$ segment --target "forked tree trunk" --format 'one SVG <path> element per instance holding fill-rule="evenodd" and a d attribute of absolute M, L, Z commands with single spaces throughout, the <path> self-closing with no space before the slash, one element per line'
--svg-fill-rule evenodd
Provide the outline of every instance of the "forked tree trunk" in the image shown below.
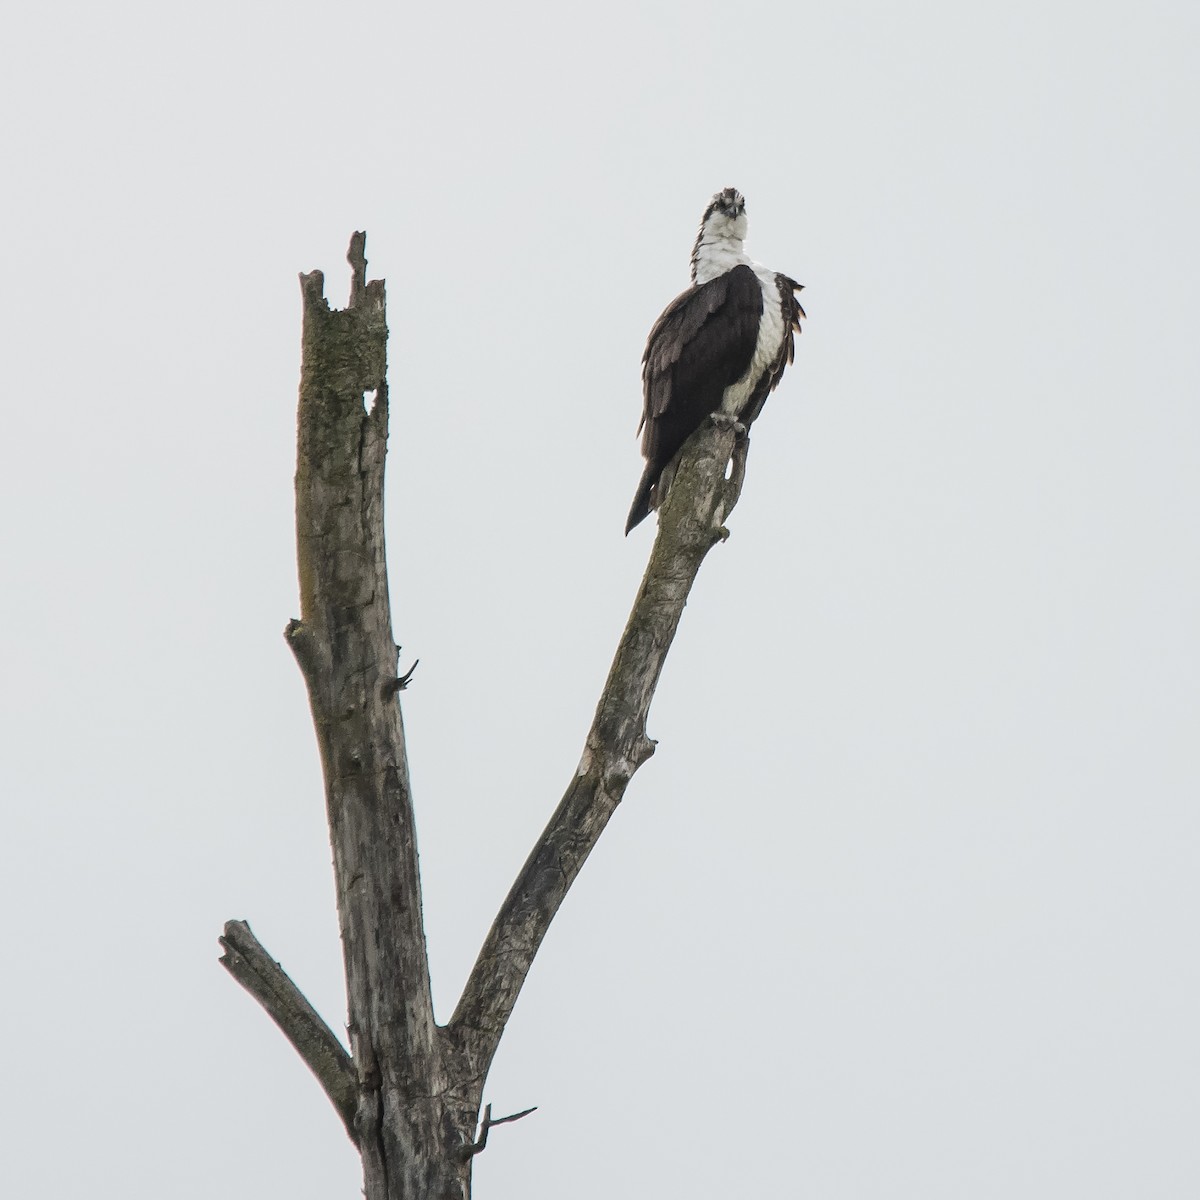
<path fill-rule="evenodd" d="M 652 555 L 595 715 L 576 774 L 497 915 L 452 1018 L 443 1028 L 434 1021 L 422 912 L 414 819 L 399 697 L 404 685 L 391 623 L 383 527 L 383 492 L 388 416 L 385 284 L 366 281 L 365 234 L 353 235 L 351 297 L 346 310 L 329 309 L 320 271 L 301 277 L 304 308 L 296 483 L 297 539 L 302 614 L 285 631 L 307 686 L 323 768 L 348 995 L 349 1054 L 241 920 L 226 924 L 223 964 L 265 1007 L 320 1080 L 362 1156 L 366 1200 L 468 1200 L 473 1156 L 483 1148 L 491 1125 L 490 1108 L 477 1137 L 484 1082 L 508 1018 L 549 923 L 638 768 L 654 751 L 645 731 L 646 714 L 690 589 L 706 552 L 726 534 L 722 524 L 741 490 L 747 444 L 729 429 L 709 425 L 689 442 L 663 511 Z"/>

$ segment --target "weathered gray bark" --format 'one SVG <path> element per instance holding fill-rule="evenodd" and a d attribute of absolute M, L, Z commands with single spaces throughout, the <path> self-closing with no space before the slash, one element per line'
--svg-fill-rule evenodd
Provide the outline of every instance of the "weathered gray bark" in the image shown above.
<path fill-rule="evenodd" d="M 488 1128 L 514 1118 L 487 1119 L 475 1138 L 485 1079 L 508 1018 L 549 924 L 640 765 L 654 752 L 645 730 L 648 709 L 695 576 L 740 493 L 748 444 L 727 426 L 707 425 L 685 448 L 646 571 L 593 720 L 576 774 L 497 915 L 452 1018 L 444 1028 L 434 1022 L 421 907 L 417 849 L 399 694 L 402 687 L 390 617 L 382 511 L 388 413 L 384 284 L 366 281 L 365 234 L 351 241 L 352 287 L 348 309 L 329 310 L 320 271 L 301 277 L 304 312 L 296 499 L 301 615 L 285 632 L 307 686 L 324 772 L 348 995 L 349 1055 L 241 921 L 226 925 L 223 964 L 264 1005 L 318 1077 L 362 1154 L 366 1200 L 468 1200 L 473 1155 L 485 1147 Z"/>

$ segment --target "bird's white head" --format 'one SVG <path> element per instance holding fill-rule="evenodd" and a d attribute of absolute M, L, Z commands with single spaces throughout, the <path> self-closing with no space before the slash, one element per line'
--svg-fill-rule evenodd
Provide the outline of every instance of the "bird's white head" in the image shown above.
<path fill-rule="evenodd" d="M 704 213 L 691 257 L 691 275 L 693 283 L 703 283 L 720 275 L 738 265 L 749 261 L 744 251 L 747 223 L 744 196 L 734 188 L 726 188 L 714 195 Z"/>

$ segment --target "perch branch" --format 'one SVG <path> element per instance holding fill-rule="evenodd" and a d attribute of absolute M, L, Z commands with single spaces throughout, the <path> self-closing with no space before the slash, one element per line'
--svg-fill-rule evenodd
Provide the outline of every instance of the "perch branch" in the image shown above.
<path fill-rule="evenodd" d="M 737 501 L 744 470 L 747 443 L 732 428 L 706 424 L 686 445 L 667 499 L 659 513 L 659 527 L 650 560 L 602 693 L 576 775 L 501 906 L 482 947 L 446 1033 L 464 1056 L 472 1072 L 485 1075 L 506 1023 L 538 949 L 557 910 L 622 797 L 633 774 L 655 751 L 645 732 L 647 716 L 664 662 L 700 566 L 711 546 L 728 535 L 722 524 Z M 733 475 L 728 480 L 725 473 L 736 448 Z"/>
<path fill-rule="evenodd" d="M 357 1141 L 354 1124 L 358 1093 L 357 1075 L 352 1060 L 337 1038 L 278 963 L 272 959 L 244 921 L 229 921 L 224 928 L 224 935 L 218 940 L 225 951 L 220 961 L 234 978 L 262 1005 L 317 1078 L 342 1120 L 352 1141 Z"/>

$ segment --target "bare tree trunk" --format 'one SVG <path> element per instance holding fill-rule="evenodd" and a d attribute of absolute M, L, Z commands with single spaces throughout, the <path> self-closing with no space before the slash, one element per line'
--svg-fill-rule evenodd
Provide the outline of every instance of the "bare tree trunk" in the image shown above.
<path fill-rule="evenodd" d="M 242 921 L 228 922 L 222 940 L 224 966 L 261 1002 L 320 1080 L 362 1156 L 366 1200 L 469 1200 L 472 1157 L 485 1146 L 489 1128 L 522 1115 L 492 1120 L 489 1108 L 476 1138 L 485 1079 L 510 1013 L 550 922 L 637 769 L 654 751 L 644 726 L 661 670 L 697 571 L 709 548 L 726 535 L 722 523 L 739 495 L 748 443 L 728 427 L 708 426 L 689 442 L 660 518 L 658 538 L 595 715 L 576 774 L 497 915 L 451 1021 L 441 1028 L 434 1021 L 422 912 L 415 829 L 399 696 L 404 686 L 391 625 L 382 512 L 388 413 L 384 282 L 366 282 L 365 234 L 351 241 L 352 287 L 348 309 L 329 310 L 320 271 L 301 277 L 304 311 L 296 483 L 297 538 L 302 614 L 285 631 L 307 686 L 323 766 L 348 996 L 349 1054 Z"/>

